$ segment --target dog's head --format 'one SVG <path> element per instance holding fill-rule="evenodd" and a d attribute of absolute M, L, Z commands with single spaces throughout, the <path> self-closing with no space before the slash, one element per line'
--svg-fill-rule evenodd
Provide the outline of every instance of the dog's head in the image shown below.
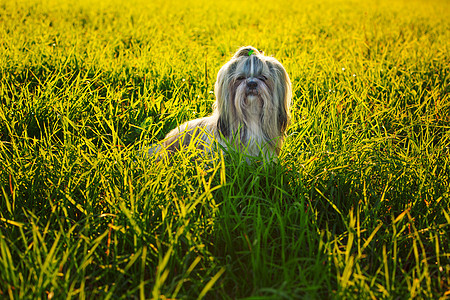
<path fill-rule="evenodd" d="M 265 56 L 254 47 L 248 46 L 239 49 L 234 55 L 231 60 L 224 65 L 218 73 L 215 85 L 215 92 L 216 98 L 215 109 L 219 116 L 218 129 L 225 138 L 234 134 L 243 127 L 250 126 L 260 126 L 264 140 L 273 146 L 278 143 L 277 139 L 282 136 L 289 122 L 290 117 L 289 110 L 292 92 L 290 79 L 286 71 L 280 62 L 273 57 Z M 248 120 L 259 120 L 257 123 Z"/>

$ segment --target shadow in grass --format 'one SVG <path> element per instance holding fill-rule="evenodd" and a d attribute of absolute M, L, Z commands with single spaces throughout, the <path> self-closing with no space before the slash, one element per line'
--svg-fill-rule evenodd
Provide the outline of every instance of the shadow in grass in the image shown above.
<path fill-rule="evenodd" d="M 323 238 L 316 229 L 313 215 L 309 207 L 306 188 L 302 185 L 294 184 L 296 175 L 285 165 L 279 162 L 268 163 L 255 161 L 249 164 L 240 154 L 225 156 L 226 168 L 226 183 L 218 190 L 214 192 L 214 198 L 219 207 L 214 236 L 210 246 L 210 252 L 226 265 L 226 275 L 221 283 L 221 292 L 232 298 L 254 296 L 272 297 L 290 299 L 300 297 L 310 297 L 317 298 L 326 297 L 329 285 L 329 269 L 322 242 Z"/>

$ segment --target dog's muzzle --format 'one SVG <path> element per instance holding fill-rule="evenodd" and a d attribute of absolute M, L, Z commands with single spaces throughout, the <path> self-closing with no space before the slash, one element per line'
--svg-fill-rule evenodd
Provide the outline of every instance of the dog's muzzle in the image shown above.
<path fill-rule="evenodd" d="M 247 81 L 246 86 L 246 94 L 249 95 L 258 95 L 258 89 L 257 91 L 258 83 L 257 84 L 256 80 L 251 79 Z"/>

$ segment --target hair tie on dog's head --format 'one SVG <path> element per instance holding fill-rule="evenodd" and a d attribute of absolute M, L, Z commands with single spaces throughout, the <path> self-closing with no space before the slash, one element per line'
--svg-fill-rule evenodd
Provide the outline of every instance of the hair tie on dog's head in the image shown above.
<path fill-rule="evenodd" d="M 248 53 L 249 56 L 252 56 L 250 55 L 254 54 L 254 50 L 250 50 Z"/>

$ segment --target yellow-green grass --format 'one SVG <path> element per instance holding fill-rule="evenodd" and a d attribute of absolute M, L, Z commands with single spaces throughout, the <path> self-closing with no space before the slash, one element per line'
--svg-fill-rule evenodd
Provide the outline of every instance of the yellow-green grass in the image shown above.
<path fill-rule="evenodd" d="M 0 298 L 91 298 L 217 299 L 380 298 L 397 299 L 450 297 L 450 103 L 449 99 L 450 7 L 449 1 L 328 1 L 171 1 L 83 1 L 2 1 L 0 10 Z M 176 154 L 170 163 L 143 155 L 139 148 L 159 140 L 180 122 L 210 114 L 214 96 L 212 90 L 218 69 L 242 45 L 252 45 L 282 61 L 293 82 L 292 120 L 278 163 L 248 165 L 239 153 L 225 153 L 214 160 L 193 158 L 193 151 Z"/>

